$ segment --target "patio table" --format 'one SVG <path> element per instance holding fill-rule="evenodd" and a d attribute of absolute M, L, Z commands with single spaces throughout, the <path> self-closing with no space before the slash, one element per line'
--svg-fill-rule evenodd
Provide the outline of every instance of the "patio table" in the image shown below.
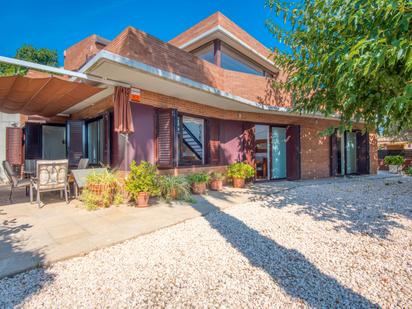
<path fill-rule="evenodd" d="M 72 177 L 74 184 L 74 192 L 76 199 L 78 196 L 80 188 L 81 189 L 83 189 L 86 184 L 87 180 L 87 178 L 90 174 L 94 173 L 98 174 L 106 172 L 108 170 L 105 168 L 92 168 L 88 169 L 79 169 L 71 170 L 70 178 L 71 177 Z"/>

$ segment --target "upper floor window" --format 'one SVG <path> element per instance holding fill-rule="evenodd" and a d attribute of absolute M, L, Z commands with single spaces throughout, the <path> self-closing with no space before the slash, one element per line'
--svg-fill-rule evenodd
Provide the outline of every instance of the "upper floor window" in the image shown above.
<path fill-rule="evenodd" d="M 178 134 L 179 146 L 178 150 L 179 154 L 179 165 L 185 165 L 204 164 L 205 158 L 204 154 L 205 152 L 204 131 L 205 133 L 204 125 L 204 119 L 185 116 L 186 115 L 178 116 Z"/>
<path fill-rule="evenodd" d="M 213 63 L 215 62 L 214 55 L 214 47 L 213 43 L 210 43 L 205 46 L 198 49 L 193 52 L 196 56 L 211 63 Z"/>
<path fill-rule="evenodd" d="M 263 75 L 264 73 L 262 69 L 255 65 L 250 61 L 246 59 L 236 52 L 229 47 L 222 44 L 221 49 L 221 67 L 225 69 L 230 70 L 251 74 L 259 75 Z"/>

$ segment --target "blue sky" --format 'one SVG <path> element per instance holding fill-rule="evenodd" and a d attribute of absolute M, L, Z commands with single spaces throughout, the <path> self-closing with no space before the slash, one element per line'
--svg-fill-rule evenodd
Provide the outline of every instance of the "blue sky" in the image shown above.
<path fill-rule="evenodd" d="M 63 50 L 82 39 L 94 33 L 111 40 L 125 28 L 130 25 L 153 35 L 164 41 L 167 41 L 201 20 L 219 10 L 269 48 L 275 46 L 275 41 L 264 25 L 265 21 L 270 15 L 269 10 L 264 7 L 265 0 L 250 0 L 246 1 L 230 0 L 208 0 L 204 1 L 184 0 L 155 1 L 125 0 L 109 1 L 105 0 L 61 1 L 2 1 L 2 7 L 0 13 L 0 56 L 14 56 L 15 50 L 25 43 L 38 47 L 44 47 L 58 50 L 60 65 L 63 65 Z"/>

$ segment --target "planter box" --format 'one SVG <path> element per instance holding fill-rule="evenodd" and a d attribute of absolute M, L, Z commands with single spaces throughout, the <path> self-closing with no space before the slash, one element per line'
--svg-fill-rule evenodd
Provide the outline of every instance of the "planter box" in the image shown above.
<path fill-rule="evenodd" d="M 206 183 L 194 183 L 193 185 L 192 183 L 191 189 L 192 187 L 192 192 L 195 194 L 202 195 L 200 194 L 205 194 L 206 192 Z"/>
<path fill-rule="evenodd" d="M 389 165 L 389 172 L 393 174 L 398 174 L 400 170 L 400 165 Z"/>

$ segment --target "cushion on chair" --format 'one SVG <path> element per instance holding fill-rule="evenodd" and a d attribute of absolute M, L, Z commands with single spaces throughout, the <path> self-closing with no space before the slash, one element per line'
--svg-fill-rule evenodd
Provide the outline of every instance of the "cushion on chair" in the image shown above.
<path fill-rule="evenodd" d="M 26 178 L 18 180 L 16 185 L 14 186 L 17 187 L 25 187 L 30 185 L 31 181 L 30 179 Z"/>

